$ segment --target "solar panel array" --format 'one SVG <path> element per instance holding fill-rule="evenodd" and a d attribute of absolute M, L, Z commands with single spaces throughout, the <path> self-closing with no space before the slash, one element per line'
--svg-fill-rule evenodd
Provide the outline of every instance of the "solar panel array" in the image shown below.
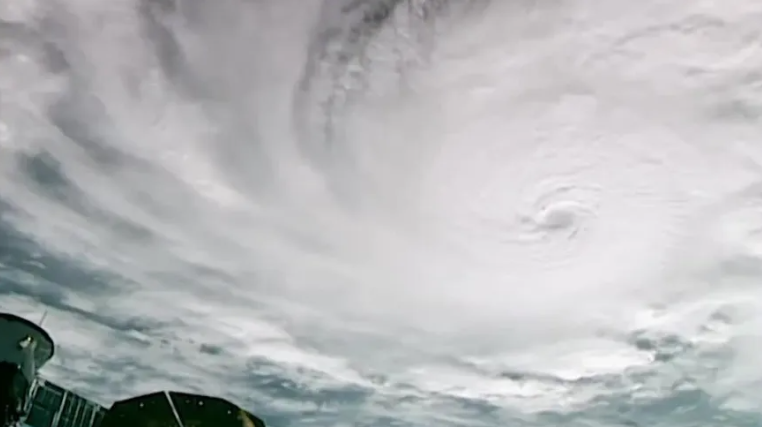
<path fill-rule="evenodd" d="M 25 423 L 26 427 L 98 427 L 105 413 L 106 409 L 102 406 L 77 394 L 63 388 L 49 381 L 40 380 L 34 392 L 33 403 L 29 416 Z"/>

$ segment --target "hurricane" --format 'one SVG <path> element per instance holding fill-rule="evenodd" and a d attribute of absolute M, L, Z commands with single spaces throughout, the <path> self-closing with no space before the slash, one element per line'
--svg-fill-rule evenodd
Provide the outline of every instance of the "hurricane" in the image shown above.
<path fill-rule="evenodd" d="M 47 311 L 45 323 L 60 349 L 41 374 L 103 404 L 138 394 L 167 389 L 201 392 L 234 400 L 275 426 L 585 426 L 762 426 L 762 364 L 757 358 L 762 332 L 762 3 L 743 0 L 708 2 L 549 0 L 8 0 L 0 3 L 0 309 L 35 318 Z"/>

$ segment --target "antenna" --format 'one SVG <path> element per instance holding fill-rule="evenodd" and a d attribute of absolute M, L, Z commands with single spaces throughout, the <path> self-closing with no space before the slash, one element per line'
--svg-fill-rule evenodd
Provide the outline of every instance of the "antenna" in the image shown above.
<path fill-rule="evenodd" d="M 43 314 L 40 319 L 38 323 L 38 326 L 42 326 L 44 321 L 45 321 L 48 314 L 48 310 L 46 309 L 43 313 Z"/>

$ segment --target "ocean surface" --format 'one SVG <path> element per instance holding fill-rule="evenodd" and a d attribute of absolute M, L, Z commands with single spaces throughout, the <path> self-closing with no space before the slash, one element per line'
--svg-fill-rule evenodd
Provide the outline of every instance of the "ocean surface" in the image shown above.
<path fill-rule="evenodd" d="M 102 404 L 161 389 L 203 392 L 232 399 L 277 427 L 453 427 L 613 427 L 762 426 L 762 77 L 762 2 L 749 0 L 705 1 L 623 0 L 0 0 L 0 309 L 37 320 L 47 310 L 45 324 L 58 343 L 58 354 L 41 374 Z"/>

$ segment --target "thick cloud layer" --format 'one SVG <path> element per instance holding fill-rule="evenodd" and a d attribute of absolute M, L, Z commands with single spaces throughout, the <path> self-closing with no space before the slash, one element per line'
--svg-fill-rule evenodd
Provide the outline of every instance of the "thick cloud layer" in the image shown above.
<path fill-rule="evenodd" d="M 50 308 L 47 323 L 61 350 L 44 375 L 104 403 L 161 388 L 201 391 L 238 400 L 276 426 L 439 425 L 758 425 L 762 420 L 758 394 L 762 373 L 755 351 L 762 332 L 761 247 L 762 208 L 759 75 L 762 5 L 746 0 L 717 3 L 559 1 L 555 2 L 448 1 L 28 0 L 0 3 L 0 307 L 33 318 Z"/>

